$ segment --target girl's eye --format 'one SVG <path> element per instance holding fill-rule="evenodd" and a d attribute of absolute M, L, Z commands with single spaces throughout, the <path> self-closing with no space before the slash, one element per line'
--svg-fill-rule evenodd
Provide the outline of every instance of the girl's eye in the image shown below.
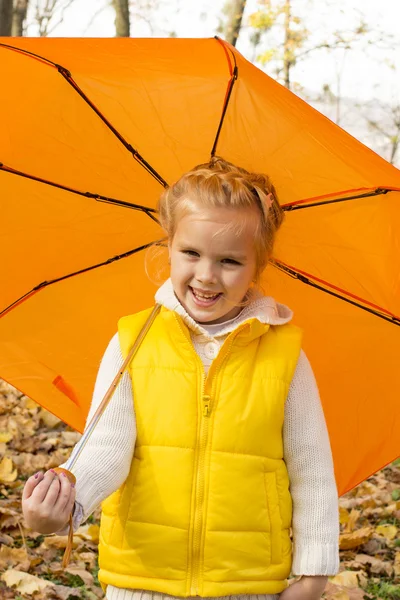
<path fill-rule="evenodd" d="M 237 261 L 233 259 L 225 258 L 227 259 L 223 259 L 222 262 L 224 263 L 236 265 L 238 265 L 242 264 Z"/>
<path fill-rule="evenodd" d="M 198 257 L 199 255 L 196 251 L 190 250 L 184 250 L 182 251 L 185 255 L 186 254 L 190 256 L 194 256 Z"/>

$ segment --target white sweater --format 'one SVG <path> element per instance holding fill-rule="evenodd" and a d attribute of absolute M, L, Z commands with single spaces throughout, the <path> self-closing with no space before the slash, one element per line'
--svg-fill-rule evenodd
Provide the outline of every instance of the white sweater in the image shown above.
<path fill-rule="evenodd" d="M 288 471 L 293 507 L 292 531 L 293 535 L 293 555 L 292 574 L 297 575 L 335 575 L 339 569 L 339 520 L 338 497 L 329 438 L 317 387 L 311 367 L 305 353 L 301 351 L 285 405 L 284 425 L 283 429 L 284 457 Z M 136 427 L 130 375 L 125 372 L 111 400 L 73 469 L 77 480 L 74 516 L 74 531 L 79 527 L 102 501 L 122 485 L 129 472 L 136 439 Z M 181 315 L 190 329 L 193 344 L 203 363 L 206 373 L 228 334 L 246 319 L 253 317 L 276 326 L 289 322 L 293 316 L 291 310 L 271 298 L 253 292 L 252 301 L 236 318 L 222 324 L 201 326 L 190 317 L 175 296 L 170 279 L 156 293 L 156 301 Z M 100 363 L 87 424 L 90 420 L 123 362 L 118 336 L 114 334 Z M 134 590 L 125 590 L 108 585 L 106 597 L 112 600 L 163 600 L 164 594 Z M 248 600 L 276 600 L 280 595 L 247 596 Z M 71 459 L 79 447 L 79 442 L 72 451 Z M 58 534 L 66 534 L 69 529 L 65 528 Z M 68 461 L 62 467 L 68 468 Z"/>

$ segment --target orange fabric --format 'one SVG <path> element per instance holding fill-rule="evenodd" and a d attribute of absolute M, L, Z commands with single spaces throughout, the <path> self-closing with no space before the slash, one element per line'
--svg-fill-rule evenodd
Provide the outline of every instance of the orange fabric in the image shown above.
<path fill-rule="evenodd" d="M 143 251 L 96 268 L 92 267 L 162 237 L 159 227 L 145 212 L 84 196 L 85 192 L 154 208 L 162 187 L 161 181 L 173 182 L 185 171 L 209 158 L 236 66 L 237 71 L 215 153 L 250 170 L 268 172 L 277 188 L 283 205 L 314 202 L 317 206 L 288 211 L 277 241 L 275 258 L 385 311 L 400 317 L 400 283 L 399 274 L 400 172 L 244 59 L 235 49 L 215 39 L 70 39 L 0 38 L 0 76 L 4 89 L 0 97 L 0 164 L 0 196 L 2 220 L 0 279 L 0 376 L 82 432 L 100 359 L 121 315 L 131 314 L 152 304 L 155 287 L 145 276 Z M 330 432 L 339 490 L 342 494 L 399 455 L 398 365 L 400 326 L 310 286 L 269 265 L 264 278 L 265 291 L 291 307 L 295 313 L 294 322 L 305 330 L 304 346 L 315 371 Z M 365 193 L 378 188 L 393 189 L 385 194 L 318 206 L 319 200 Z M 159 174 L 158 180 L 139 162 L 134 150 Z M 58 281 L 35 290 L 40 283 Z"/>

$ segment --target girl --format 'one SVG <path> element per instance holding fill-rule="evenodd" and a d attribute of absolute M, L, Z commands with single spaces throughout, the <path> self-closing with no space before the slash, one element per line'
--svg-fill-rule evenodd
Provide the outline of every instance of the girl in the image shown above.
<path fill-rule="evenodd" d="M 36 474 L 27 481 L 23 496 L 23 510 L 28 527 L 43 533 L 58 532 L 66 535 L 69 515 L 73 508 L 74 530 L 103 502 L 99 550 L 99 578 L 109 600 L 140 600 L 143 595 L 159 600 L 165 595 L 179 597 L 230 597 L 243 594 L 250 600 L 262 594 L 262 600 L 319 600 L 329 576 L 339 572 L 339 541 L 338 498 L 329 439 L 315 379 L 301 344 L 301 331 L 291 323 L 292 310 L 258 291 L 259 279 L 272 253 L 275 235 L 284 218 L 275 189 L 268 176 L 250 173 L 218 157 L 189 171 L 163 193 L 158 205 L 161 223 L 167 234 L 171 276 L 157 291 L 155 299 L 162 307 L 75 467 L 76 493 L 67 478 L 50 472 Z M 100 363 L 88 423 L 149 315 L 149 310 L 121 319 Z M 291 571 L 300 577 L 288 587 L 287 579 Z"/>

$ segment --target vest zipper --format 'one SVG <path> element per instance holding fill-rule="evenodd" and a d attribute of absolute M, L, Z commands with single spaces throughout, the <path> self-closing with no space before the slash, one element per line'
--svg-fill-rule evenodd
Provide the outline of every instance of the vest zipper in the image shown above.
<path fill-rule="evenodd" d="M 196 484 L 196 495 L 193 538 L 192 553 L 192 574 L 190 590 L 190 595 L 195 596 L 199 595 L 200 566 L 201 566 L 201 541 L 203 537 L 203 526 L 205 475 L 205 458 L 208 442 L 209 419 L 211 412 L 211 404 L 212 396 L 204 393 L 207 390 L 212 390 L 212 384 L 226 359 L 228 356 L 236 336 L 244 326 L 237 329 L 227 344 L 223 344 L 219 354 L 212 365 L 206 379 L 204 381 L 204 367 L 203 370 L 203 387 L 202 391 L 203 413 L 200 432 L 199 459 L 198 462 Z"/>
<path fill-rule="evenodd" d="M 195 502 L 193 525 L 192 552 L 192 559 L 191 563 L 192 567 L 190 590 L 190 595 L 194 596 L 198 595 L 199 583 L 199 573 L 200 559 L 201 541 L 203 525 L 204 499 L 205 479 L 205 455 L 206 453 L 211 410 L 211 396 L 205 394 L 205 386 L 204 369 L 202 379 L 203 383 L 202 392 L 202 413 L 199 438 L 199 450 L 196 479 Z"/>
<path fill-rule="evenodd" d="M 201 560 L 201 542 L 203 534 L 204 493 L 205 485 L 205 458 L 207 447 L 210 418 L 212 406 L 212 396 L 205 392 L 212 389 L 212 383 L 215 379 L 229 353 L 236 335 L 246 326 L 244 322 L 235 331 L 228 343 L 225 342 L 222 346 L 219 354 L 212 364 L 206 379 L 205 376 L 204 367 L 201 360 L 193 347 L 193 351 L 197 361 L 201 368 L 202 377 L 201 396 L 201 418 L 200 431 L 198 441 L 198 455 L 196 479 L 195 502 L 191 555 L 189 556 L 190 574 L 190 596 L 195 596 L 199 595 L 200 566 Z M 184 335 L 187 338 L 183 325 L 179 317 L 175 313 L 175 316 Z"/>

